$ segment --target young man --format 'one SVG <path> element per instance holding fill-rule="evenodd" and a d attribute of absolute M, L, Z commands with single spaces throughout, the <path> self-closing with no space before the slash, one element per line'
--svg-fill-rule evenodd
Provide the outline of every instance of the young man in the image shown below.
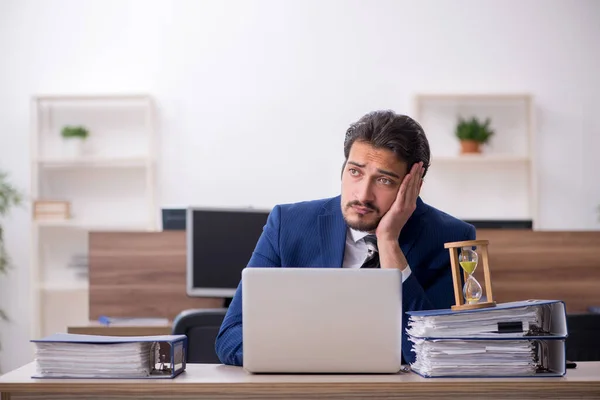
<path fill-rule="evenodd" d="M 379 111 L 365 115 L 347 130 L 344 145 L 345 160 L 342 173 L 341 195 L 334 198 L 274 206 L 248 265 L 250 267 L 295 267 L 396 268 L 402 271 L 404 311 L 449 308 L 454 304 L 449 253 L 443 243 L 475 239 L 474 227 L 426 204 L 419 197 L 422 181 L 429 167 L 430 155 L 429 144 L 421 126 L 409 117 L 389 111 Z M 240 283 L 216 339 L 216 352 L 222 363 L 241 366 L 243 362 L 242 321 L 242 281 Z M 404 363 L 415 361 L 411 343 L 403 331 L 402 345 Z M 407 322 L 407 315 L 403 314 L 404 327 Z"/>

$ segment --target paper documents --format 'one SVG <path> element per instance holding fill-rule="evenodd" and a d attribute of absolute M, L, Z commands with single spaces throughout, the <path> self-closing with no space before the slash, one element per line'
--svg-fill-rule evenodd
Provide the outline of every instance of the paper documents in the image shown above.
<path fill-rule="evenodd" d="M 474 340 L 456 340 L 446 339 L 436 340 L 414 339 L 414 350 L 419 355 L 411 368 L 416 372 L 425 376 L 497 376 L 533 375 L 537 372 L 535 345 L 529 341 L 496 341 Z"/>
<path fill-rule="evenodd" d="M 49 377 L 62 377 L 66 376 L 84 378 L 115 377 L 131 378 L 148 377 L 154 367 L 154 355 L 152 355 L 152 343 L 147 342 L 143 343 L 122 343 L 107 345 L 101 344 L 59 343 L 37 343 L 36 347 L 35 356 L 37 363 L 37 373 L 42 376 Z"/>
<path fill-rule="evenodd" d="M 552 300 L 530 300 L 517 302 L 501 303 L 495 307 L 456 311 L 450 309 L 415 311 L 410 311 L 406 331 L 415 353 L 415 361 L 410 365 L 414 372 L 426 377 L 489 377 L 512 376 L 561 376 L 565 370 L 566 309 L 564 302 Z"/>
<path fill-rule="evenodd" d="M 533 333 L 550 332 L 550 306 L 541 306 L 524 306 L 516 308 L 500 308 L 468 313 L 453 313 L 434 315 L 411 315 L 409 319 L 408 334 L 415 337 L 431 337 L 440 338 L 463 337 L 497 337 L 504 336 L 508 333 L 514 336 L 523 336 Z"/>
<path fill-rule="evenodd" d="M 185 357 L 187 346 L 187 337 L 183 335 L 133 336 L 124 337 L 92 335 L 66 334 L 55 334 L 44 338 L 31 341 L 35 344 L 35 357 L 36 373 L 35 378 L 173 378 L 185 369 Z"/>

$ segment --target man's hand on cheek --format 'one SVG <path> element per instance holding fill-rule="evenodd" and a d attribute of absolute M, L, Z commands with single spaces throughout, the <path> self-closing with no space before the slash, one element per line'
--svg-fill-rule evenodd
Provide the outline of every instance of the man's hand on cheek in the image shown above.
<path fill-rule="evenodd" d="M 376 230 L 376 234 L 378 242 L 391 241 L 397 241 L 402 229 L 416 208 L 416 202 L 419 195 L 421 183 L 424 171 L 423 164 L 424 163 L 420 162 L 413 165 L 410 172 L 406 175 L 401 185 L 394 202 L 388 211 L 381 220 Z"/>

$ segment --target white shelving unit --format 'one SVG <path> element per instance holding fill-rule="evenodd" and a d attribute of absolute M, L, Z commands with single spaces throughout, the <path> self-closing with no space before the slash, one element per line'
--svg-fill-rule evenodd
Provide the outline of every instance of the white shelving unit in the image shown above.
<path fill-rule="evenodd" d="M 417 94 L 414 99 L 414 117 L 422 125 L 429 140 L 431 151 L 431 166 L 426 176 L 421 195 L 426 202 L 461 219 L 472 220 L 530 220 L 536 230 L 537 212 L 537 186 L 534 139 L 534 108 L 532 96 L 528 94 L 500 94 L 490 93 L 478 94 L 451 93 L 447 94 Z M 483 146 L 481 154 L 460 154 L 460 143 L 454 134 L 459 116 L 465 118 L 477 117 L 483 120 L 491 118 L 491 127 L 495 132 L 488 144 Z"/>
<path fill-rule="evenodd" d="M 34 201 L 57 200 L 70 202 L 71 217 L 67 219 L 38 219 L 32 212 L 32 263 L 31 274 L 34 305 L 32 327 L 32 337 L 38 337 L 57 332 L 66 332 L 67 326 L 88 322 L 89 295 L 87 269 L 88 233 L 92 230 L 143 230 L 150 231 L 157 230 L 159 225 L 156 192 L 156 138 L 155 107 L 152 98 L 146 95 L 98 96 L 39 96 L 32 100 L 31 196 Z M 62 127 L 67 126 L 85 126 L 90 132 L 80 153 L 67 152 L 68 142 L 61 134 Z"/>

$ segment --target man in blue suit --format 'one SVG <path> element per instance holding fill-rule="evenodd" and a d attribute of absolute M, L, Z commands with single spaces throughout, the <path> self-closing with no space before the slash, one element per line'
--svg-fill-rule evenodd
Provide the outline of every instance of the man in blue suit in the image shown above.
<path fill-rule="evenodd" d="M 475 239 L 474 227 L 424 203 L 419 196 L 423 178 L 429 166 L 430 152 L 428 141 L 421 126 L 409 117 L 389 111 L 377 111 L 364 116 L 347 130 L 344 145 L 345 160 L 342 173 L 341 195 L 333 198 L 274 206 L 247 267 L 271 267 L 396 268 L 402 271 L 403 311 L 451 308 L 454 303 L 454 296 L 449 254 L 443 243 Z M 222 363 L 243 366 L 242 307 L 242 282 L 240 282 L 223 322 L 215 344 L 217 354 Z M 415 355 L 404 331 L 402 347 L 404 363 L 413 363 Z M 403 321 L 405 327 L 408 319 L 404 312 Z"/>

